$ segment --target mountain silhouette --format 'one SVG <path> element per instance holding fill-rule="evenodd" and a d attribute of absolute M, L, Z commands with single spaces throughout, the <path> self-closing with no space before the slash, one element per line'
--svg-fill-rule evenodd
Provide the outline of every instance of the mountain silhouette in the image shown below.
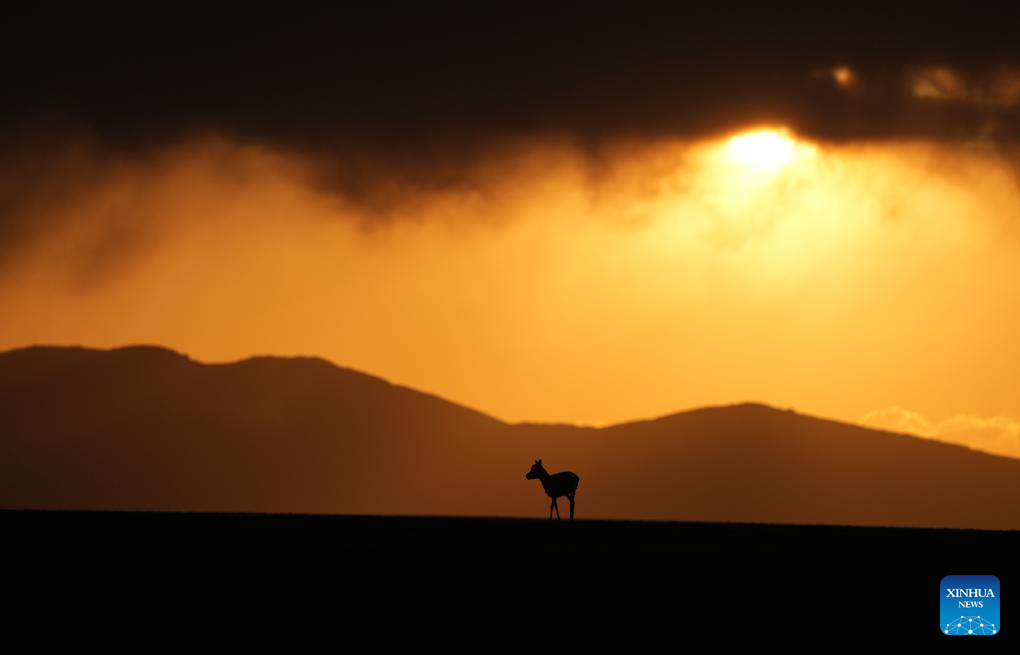
<path fill-rule="evenodd" d="M 964 447 L 817 418 L 755 404 L 712 407 L 598 429 L 566 425 L 508 424 L 457 404 L 314 358 L 257 357 L 230 364 L 204 364 L 159 347 L 135 346 L 105 351 L 73 347 L 32 347 L 0 353 L 0 508 L 376 514 L 433 514 L 543 517 L 549 506 L 543 492 L 520 474 L 539 457 L 555 470 L 576 470 L 584 481 L 578 518 L 656 519 L 777 523 L 1020 529 L 1020 460 L 980 453 Z"/>

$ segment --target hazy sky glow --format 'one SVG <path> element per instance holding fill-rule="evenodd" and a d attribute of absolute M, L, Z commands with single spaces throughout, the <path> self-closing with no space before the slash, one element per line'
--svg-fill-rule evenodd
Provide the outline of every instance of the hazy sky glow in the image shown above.
<path fill-rule="evenodd" d="M 1019 324 L 1020 314 L 1020 207 L 1015 152 L 977 140 L 826 143 L 803 140 L 782 125 L 750 125 L 734 133 L 696 140 L 620 139 L 592 154 L 565 137 L 539 136 L 508 142 L 473 167 L 468 185 L 406 190 L 380 221 L 371 204 L 321 189 L 310 174 L 311 163 L 296 154 L 213 135 L 194 137 L 140 157 L 106 154 L 86 142 L 62 152 L 54 189 L 20 208 L 39 229 L 6 259 L 0 283 L 0 349 L 39 343 L 115 346 L 130 343 L 161 343 L 201 360 L 231 360 L 259 353 L 311 354 L 455 400 L 505 419 L 603 424 L 647 417 L 702 405 L 757 400 L 806 413 L 912 431 L 1020 457 Z"/>

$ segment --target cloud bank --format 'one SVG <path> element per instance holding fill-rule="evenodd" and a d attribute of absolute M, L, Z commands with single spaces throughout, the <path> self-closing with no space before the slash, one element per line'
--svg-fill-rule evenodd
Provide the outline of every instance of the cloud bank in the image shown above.
<path fill-rule="evenodd" d="M 1005 416 L 984 417 L 967 414 L 961 414 L 939 421 L 930 420 L 920 413 L 898 407 L 891 407 L 873 411 L 862 416 L 859 422 L 865 425 L 896 432 L 900 432 L 927 437 L 964 445 L 976 449 L 1016 458 L 1020 458 L 1020 420 Z"/>
<path fill-rule="evenodd" d="M 929 414 L 948 405 L 981 416 L 1001 406 L 1013 415 L 1015 375 L 1006 363 L 1020 358 L 1014 333 L 1020 260 L 1016 220 L 1020 197 L 1011 168 L 998 151 L 962 144 L 784 142 L 778 132 L 762 139 L 620 140 L 593 154 L 588 146 L 563 138 L 508 141 L 455 185 L 397 187 L 399 200 L 384 206 L 319 186 L 312 162 L 295 154 L 211 135 L 131 156 L 86 141 L 64 158 L 63 173 L 23 209 L 26 227 L 0 278 L 0 348 L 42 343 L 79 343 L 103 347 L 143 342 L 165 344 L 206 360 L 236 359 L 258 353 L 316 355 L 458 400 L 509 420 L 550 420 L 603 424 L 748 398 L 852 421 L 872 408 L 898 404 Z"/>

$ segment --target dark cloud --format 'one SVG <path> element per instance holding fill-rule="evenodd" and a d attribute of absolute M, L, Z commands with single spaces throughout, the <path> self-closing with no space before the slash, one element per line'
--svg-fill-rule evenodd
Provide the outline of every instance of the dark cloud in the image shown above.
<path fill-rule="evenodd" d="M 8 122 L 46 114 L 82 124 L 108 142 L 140 146 L 194 129 L 213 129 L 299 148 L 337 145 L 417 150 L 422 144 L 464 141 L 494 133 L 561 132 L 596 140 L 621 134 L 697 135 L 752 121 L 780 119 L 821 138 L 885 137 L 965 130 L 967 121 L 983 118 L 955 107 L 920 103 L 896 77 L 920 66 L 951 66 L 967 70 L 1020 61 L 1015 31 L 1020 9 L 981 10 L 842 11 L 773 7 L 709 12 L 675 4 L 658 8 L 528 7 L 518 4 L 467 9 L 432 5 L 412 8 L 386 2 L 363 8 L 307 13 L 298 9 L 240 9 L 224 16 L 195 11 L 93 11 L 83 16 L 40 15 L 8 23 L 2 67 L 9 97 L 4 112 Z M 852 65 L 864 80 L 884 80 L 863 97 L 848 97 L 810 75 L 818 66 Z"/>
<path fill-rule="evenodd" d="M 322 11 L 278 6 L 264 9 L 241 7 L 218 15 L 199 8 L 81 9 L 73 16 L 47 6 L 8 20 L 0 30 L 0 73 L 5 95 L 1 107 L 0 251 L 47 228 L 44 222 L 22 220 L 29 210 L 87 187 L 94 170 L 118 162 L 144 162 L 149 153 L 200 133 L 213 133 L 241 143 L 262 144 L 313 163 L 319 184 L 385 214 L 388 208 L 423 190 L 472 185 L 471 170 L 480 161 L 520 140 L 561 137 L 593 153 L 615 139 L 700 137 L 762 122 L 782 123 L 809 137 L 833 140 L 931 137 L 1015 139 L 1020 133 L 1020 113 L 1010 71 L 1020 70 L 1020 46 L 1015 33 L 1020 7 L 976 10 L 960 6 L 893 11 L 883 6 L 835 10 L 772 5 L 709 11 L 680 4 L 607 8 L 480 3 L 473 8 L 377 2 Z M 825 73 L 839 65 L 853 72 L 853 93 Z M 87 162 L 76 154 L 82 134 L 93 140 Z"/>

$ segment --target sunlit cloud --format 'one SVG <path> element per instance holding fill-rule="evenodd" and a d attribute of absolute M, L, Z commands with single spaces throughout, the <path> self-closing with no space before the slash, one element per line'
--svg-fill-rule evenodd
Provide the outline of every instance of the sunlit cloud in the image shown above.
<path fill-rule="evenodd" d="M 930 415 L 941 407 L 978 408 L 993 402 L 1007 414 L 1020 415 L 1010 392 L 1016 383 L 1006 362 L 1020 360 L 1020 346 L 1009 327 L 1019 320 L 1020 243 L 1015 236 L 1020 197 L 1009 160 L 997 152 L 924 142 L 835 144 L 812 141 L 785 127 L 758 125 L 715 138 L 627 141 L 594 153 L 563 138 L 538 138 L 499 150 L 470 169 L 451 187 L 415 187 L 394 176 L 384 186 L 403 190 L 380 218 L 376 204 L 315 184 L 315 162 L 291 153 L 221 137 L 201 136 L 138 159 L 90 154 L 53 173 L 87 181 L 22 207 L 24 224 L 47 226 L 21 243 L 0 280 L 0 349 L 41 342 L 112 346 L 141 342 L 165 344 L 203 360 L 238 359 L 255 353 L 312 354 L 463 402 L 508 420 L 557 420 L 603 425 L 703 405 L 754 399 L 848 421 L 893 402 Z"/>
<path fill-rule="evenodd" d="M 921 98 L 940 100 L 961 100 L 967 97 L 965 85 L 962 78 L 952 69 L 942 66 L 923 68 L 915 71 L 911 77 L 911 89 L 914 95 Z"/>
<path fill-rule="evenodd" d="M 860 84 L 860 77 L 856 71 L 849 66 L 841 64 L 821 69 L 816 69 L 812 75 L 816 79 L 827 80 L 839 88 L 845 91 L 852 91 L 857 89 Z"/>
<path fill-rule="evenodd" d="M 914 69 L 909 76 L 909 85 L 914 96 L 923 99 L 939 101 L 955 101 L 990 107 L 1011 108 L 1020 104 L 1020 73 L 1017 69 L 1000 67 L 979 73 L 968 73 L 946 66 L 931 66 Z"/>
<path fill-rule="evenodd" d="M 930 420 L 920 413 L 898 407 L 891 407 L 872 411 L 862 416 L 859 422 L 864 425 L 892 431 L 927 437 L 963 445 L 975 449 L 1016 458 L 1020 458 L 1020 420 L 1005 416 L 984 417 L 967 414 L 960 414 L 941 421 Z"/>
<path fill-rule="evenodd" d="M 849 88 L 854 86 L 857 82 L 857 76 L 853 70 L 849 67 L 844 65 L 833 67 L 830 71 L 832 77 L 836 84 L 844 88 Z"/>

